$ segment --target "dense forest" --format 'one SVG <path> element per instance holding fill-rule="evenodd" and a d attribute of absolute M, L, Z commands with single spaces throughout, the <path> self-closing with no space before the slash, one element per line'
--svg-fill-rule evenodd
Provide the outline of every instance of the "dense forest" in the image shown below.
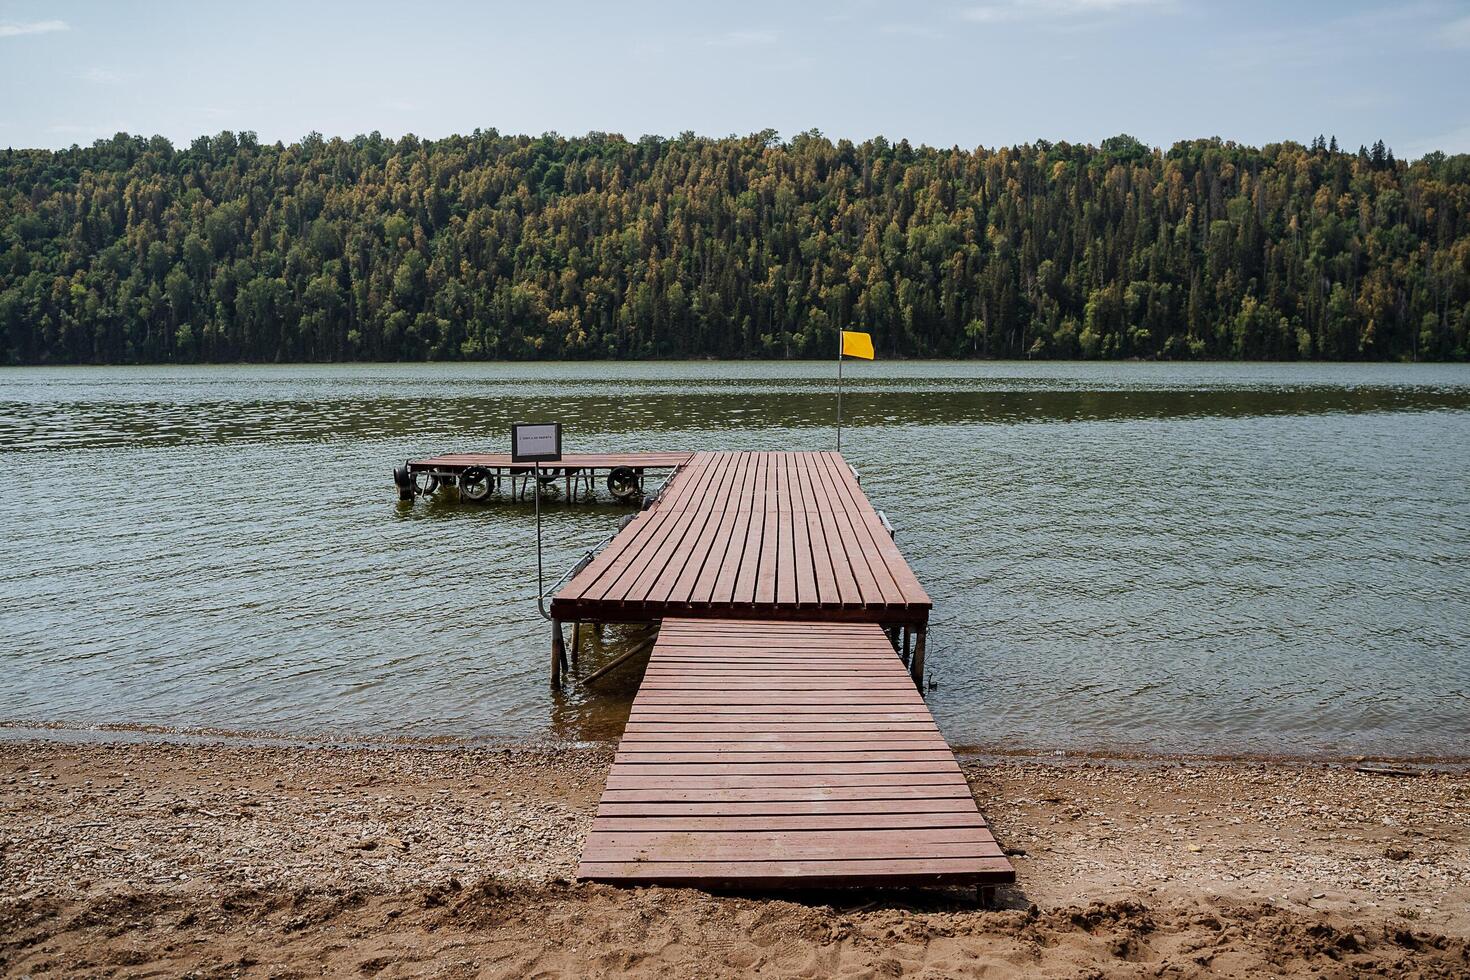
<path fill-rule="evenodd" d="M 1399 161 L 1381 144 L 1347 153 L 1323 139 L 1253 148 L 1219 140 L 1184 141 L 1163 152 L 1123 135 L 1093 146 L 1046 142 L 1001 149 L 915 148 L 906 141 L 833 142 L 814 131 L 783 142 L 771 131 L 737 139 L 523 136 L 479 132 L 435 141 L 372 136 L 263 145 L 249 132 L 218 134 L 179 149 L 165 139 L 124 136 L 62 151 L 7 149 L 0 158 L 0 363 L 77 363 L 691 357 L 831 357 L 839 327 L 871 331 L 880 356 L 1465 360 L 1470 322 L 1470 155 Z"/>

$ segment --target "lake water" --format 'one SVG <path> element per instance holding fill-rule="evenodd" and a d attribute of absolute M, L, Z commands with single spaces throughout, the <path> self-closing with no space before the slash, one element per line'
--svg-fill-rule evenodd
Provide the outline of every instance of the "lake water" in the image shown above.
<path fill-rule="evenodd" d="M 849 363 L 844 449 L 935 602 L 929 653 L 931 707 L 949 739 L 958 746 L 1206 752 L 1470 755 L 1470 369 L 1456 366 L 880 363 Z M 548 629 L 535 612 L 534 523 L 526 506 L 396 501 L 389 468 L 406 458 L 447 450 L 504 449 L 511 421 L 561 419 L 568 450 L 831 448 L 833 364 L 658 363 L 0 370 L 0 455 L 7 492 L 0 496 L 0 721 L 151 724 L 306 734 L 577 740 L 617 737 L 639 670 L 616 673 L 601 692 L 547 690 Z M 557 574 L 612 528 L 624 509 L 547 505 L 547 567 Z"/>

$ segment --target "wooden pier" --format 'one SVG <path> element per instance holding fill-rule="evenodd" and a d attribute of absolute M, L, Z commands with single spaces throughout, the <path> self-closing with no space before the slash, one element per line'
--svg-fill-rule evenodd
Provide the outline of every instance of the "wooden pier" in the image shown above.
<path fill-rule="evenodd" d="M 596 499 L 596 475 L 605 472 L 610 495 L 641 507 L 551 589 L 551 684 L 557 688 L 575 660 L 581 623 L 646 623 L 660 625 L 653 637 L 584 677 L 587 684 L 654 647 L 579 865 L 579 878 L 608 882 L 750 888 L 973 883 L 984 891 L 1015 876 L 994 838 L 922 697 L 929 598 L 894 542 L 893 529 L 861 490 L 856 472 L 835 452 L 700 452 L 696 453 L 565 455 L 540 472 L 503 454 L 453 454 L 411 461 L 394 473 L 403 500 L 454 485 L 462 499 L 483 500 L 504 488 L 514 497 L 542 494 L 564 479 L 567 499 Z M 655 493 L 643 484 L 645 470 L 672 471 Z M 571 664 L 562 631 L 574 623 Z"/>
<path fill-rule="evenodd" d="M 984 887 L 1014 881 L 1014 871 L 979 812 L 962 772 L 885 634 L 875 625 L 826 622 L 665 618 L 578 866 L 578 878 L 607 882 L 752 889 L 870 885 L 966 884 Z"/>

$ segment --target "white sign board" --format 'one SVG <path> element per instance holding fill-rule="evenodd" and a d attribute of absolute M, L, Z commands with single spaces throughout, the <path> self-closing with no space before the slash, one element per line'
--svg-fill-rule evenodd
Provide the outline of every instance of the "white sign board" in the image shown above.
<path fill-rule="evenodd" d="M 561 460 L 561 423 L 537 423 L 535 424 L 516 424 L 512 426 L 512 462 L 518 463 L 531 462 L 551 462 Z"/>

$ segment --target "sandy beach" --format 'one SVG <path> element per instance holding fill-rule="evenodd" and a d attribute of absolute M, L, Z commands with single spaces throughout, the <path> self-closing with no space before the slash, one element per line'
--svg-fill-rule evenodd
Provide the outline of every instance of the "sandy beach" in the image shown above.
<path fill-rule="evenodd" d="M 1071 976 L 1308 975 L 1463 976 L 1470 972 L 1470 782 L 1461 766 L 1380 767 L 1332 763 L 1014 756 L 962 759 L 977 800 L 1018 867 L 1019 885 L 1000 891 L 1000 909 L 981 909 L 968 891 L 845 892 L 772 896 L 723 896 L 681 889 L 622 889 L 573 882 L 575 861 L 611 759 L 610 748 L 306 747 L 227 739 L 196 743 L 28 740 L 0 741 L 0 973 L 11 976 L 598 976 Z"/>

